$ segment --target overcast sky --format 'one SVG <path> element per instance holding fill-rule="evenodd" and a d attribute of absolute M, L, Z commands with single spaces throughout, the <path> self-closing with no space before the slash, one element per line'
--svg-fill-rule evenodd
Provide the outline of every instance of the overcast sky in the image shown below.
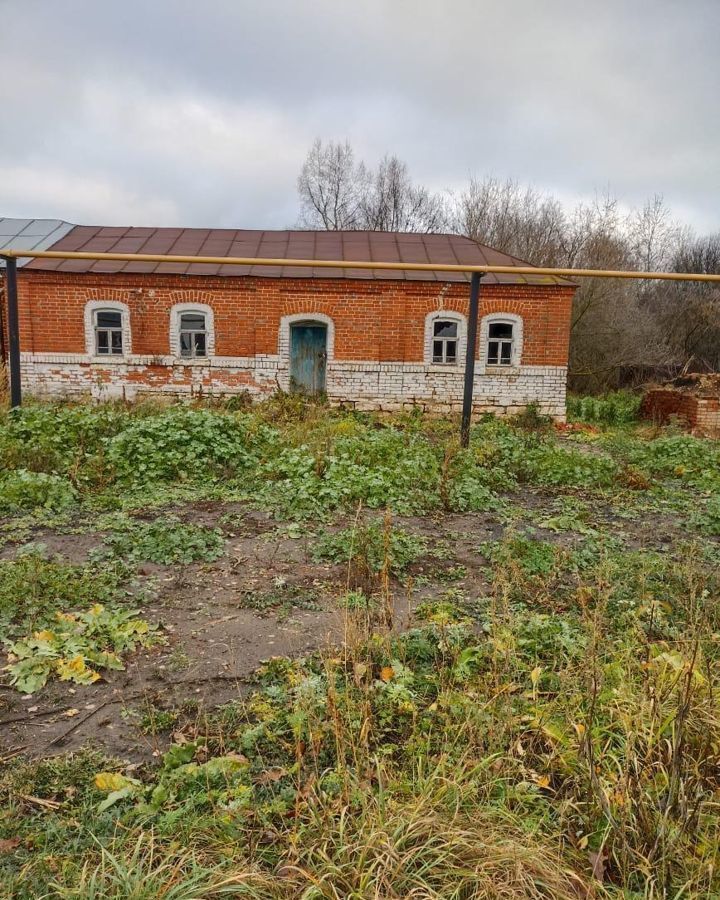
<path fill-rule="evenodd" d="M 301 0 L 1 0 L 0 216 L 63 218 L 77 223 L 251 227 L 288 227 L 297 219 L 296 177 L 313 138 L 348 140 L 369 164 L 391 151 L 407 162 L 415 179 L 435 189 L 461 189 L 471 174 L 511 177 L 554 193 L 568 202 L 609 187 L 627 206 L 661 192 L 677 216 L 703 231 L 720 229 L 720 0 Z"/>

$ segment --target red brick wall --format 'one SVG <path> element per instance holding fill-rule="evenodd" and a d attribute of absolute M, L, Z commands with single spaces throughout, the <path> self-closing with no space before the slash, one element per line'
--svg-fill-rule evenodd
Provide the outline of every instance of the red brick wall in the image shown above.
<path fill-rule="evenodd" d="M 685 423 L 686 427 L 695 434 L 711 437 L 720 437 L 720 399 L 711 397 L 699 397 L 689 392 L 670 388 L 659 388 L 648 391 L 643 398 L 640 411 L 642 417 L 664 425 L 674 417 Z"/>
<path fill-rule="evenodd" d="M 168 355 L 169 310 L 177 302 L 203 302 L 214 309 L 217 356 L 250 356 L 277 353 L 280 316 L 296 313 L 325 313 L 335 321 L 335 358 L 341 360 L 423 361 L 425 315 L 441 306 L 467 314 L 469 284 L 413 281 L 374 281 L 339 279 L 290 279 L 149 275 L 104 275 L 20 271 L 19 280 L 21 347 L 23 352 L 56 353 L 85 353 L 84 308 L 88 300 L 112 300 L 126 302 L 131 310 L 132 352 L 137 354 Z M 494 312 L 511 312 L 524 317 L 523 365 L 567 365 L 573 287 L 487 284 L 481 287 L 481 316 Z"/>

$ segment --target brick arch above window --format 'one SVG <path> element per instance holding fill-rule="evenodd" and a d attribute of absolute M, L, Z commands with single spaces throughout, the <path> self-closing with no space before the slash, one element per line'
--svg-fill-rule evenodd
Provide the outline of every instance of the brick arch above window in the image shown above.
<path fill-rule="evenodd" d="M 128 304 L 139 296 L 138 291 L 124 288 L 103 287 L 91 287 L 87 289 L 85 295 L 88 301 L 102 301 L 106 303 L 117 302 L 123 304 Z"/>
<path fill-rule="evenodd" d="M 212 292 L 200 289 L 174 289 L 170 291 L 170 299 L 174 305 L 184 304 L 194 306 L 212 305 L 213 297 Z"/>
<path fill-rule="evenodd" d="M 87 354 L 94 358 L 100 358 L 104 361 L 121 361 L 132 353 L 132 337 L 129 306 L 125 303 L 117 300 L 105 299 L 95 299 L 86 302 L 84 312 L 84 327 L 86 350 Z M 122 345 L 122 355 L 98 355 L 96 344 L 95 313 L 104 310 L 121 313 Z"/>
<path fill-rule="evenodd" d="M 522 358 L 524 335 L 524 325 L 522 316 L 511 312 L 502 312 L 498 311 L 484 316 L 480 322 L 479 337 L 479 356 L 482 365 L 494 369 L 512 370 L 520 367 Z M 509 324 L 513 326 L 512 339 L 513 345 L 510 365 L 497 366 L 488 363 L 488 347 L 490 336 L 490 328 L 491 324 Z"/>
<path fill-rule="evenodd" d="M 290 355 L 290 331 L 292 325 L 301 323 L 312 324 L 321 324 L 327 326 L 327 343 L 326 350 L 328 363 L 334 359 L 335 327 L 333 319 L 326 314 L 315 312 L 299 312 L 282 316 L 280 323 L 278 342 L 278 353 L 281 360 L 289 361 Z"/>
<path fill-rule="evenodd" d="M 465 361 L 467 341 L 467 320 L 465 315 L 457 311 L 446 309 L 440 309 L 429 312 L 425 319 L 424 342 L 424 363 L 433 365 L 433 348 L 435 323 L 439 321 L 453 322 L 457 324 L 457 348 L 456 363 L 451 365 L 463 366 Z"/>
<path fill-rule="evenodd" d="M 183 313 L 198 313 L 204 315 L 205 319 L 206 345 L 206 352 L 205 357 L 196 357 L 200 360 L 215 355 L 215 334 L 214 313 L 211 305 L 198 302 L 183 302 L 174 304 L 170 309 L 169 336 L 169 348 L 171 356 L 181 358 L 180 345 L 180 321 Z M 192 357 L 182 357 L 183 362 Z"/>

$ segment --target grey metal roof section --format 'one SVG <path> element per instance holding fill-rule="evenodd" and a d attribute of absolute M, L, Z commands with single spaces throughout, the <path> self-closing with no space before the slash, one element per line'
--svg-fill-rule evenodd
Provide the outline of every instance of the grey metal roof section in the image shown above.
<path fill-rule="evenodd" d="M 39 250 L 47 249 L 66 235 L 75 225 L 58 219 L 28 219 L 0 217 L 0 253 L 4 250 L 18 249 Z M 20 258 L 17 265 L 22 266 L 30 262 L 30 258 Z M 0 260 L 0 266 L 5 266 L 4 260 Z"/>

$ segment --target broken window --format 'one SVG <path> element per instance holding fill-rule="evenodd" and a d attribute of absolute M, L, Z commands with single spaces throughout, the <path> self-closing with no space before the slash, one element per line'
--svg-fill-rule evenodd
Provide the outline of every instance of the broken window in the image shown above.
<path fill-rule="evenodd" d="M 442 364 L 456 364 L 458 351 L 458 325 L 457 321 L 439 319 L 434 321 L 433 326 L 433 333 L 432 356 L 433 363 Z"/>
<path fill-rule="evenodd" d="M 207 353 L 206 315 L 202 312 L 187 312 L 181 314 L 179 318 L 179 339 L 180 355 L 184 357 L 205 357 Z"/>
<path fill-rule="evenodd" d="M 100 309 L 94 312 L 95 326 L 95 350 L 97 355 L 123 355 L 123 347 L 122 313 L 116 310 Z"/>
<path fill-rule="evenodd" d="M 487 351 L 487 365 L 493 366 L 511 366 L 513 362 L 514 332 L 514 324 L 507 322 L 494 322 L 489 324 Z"/>

